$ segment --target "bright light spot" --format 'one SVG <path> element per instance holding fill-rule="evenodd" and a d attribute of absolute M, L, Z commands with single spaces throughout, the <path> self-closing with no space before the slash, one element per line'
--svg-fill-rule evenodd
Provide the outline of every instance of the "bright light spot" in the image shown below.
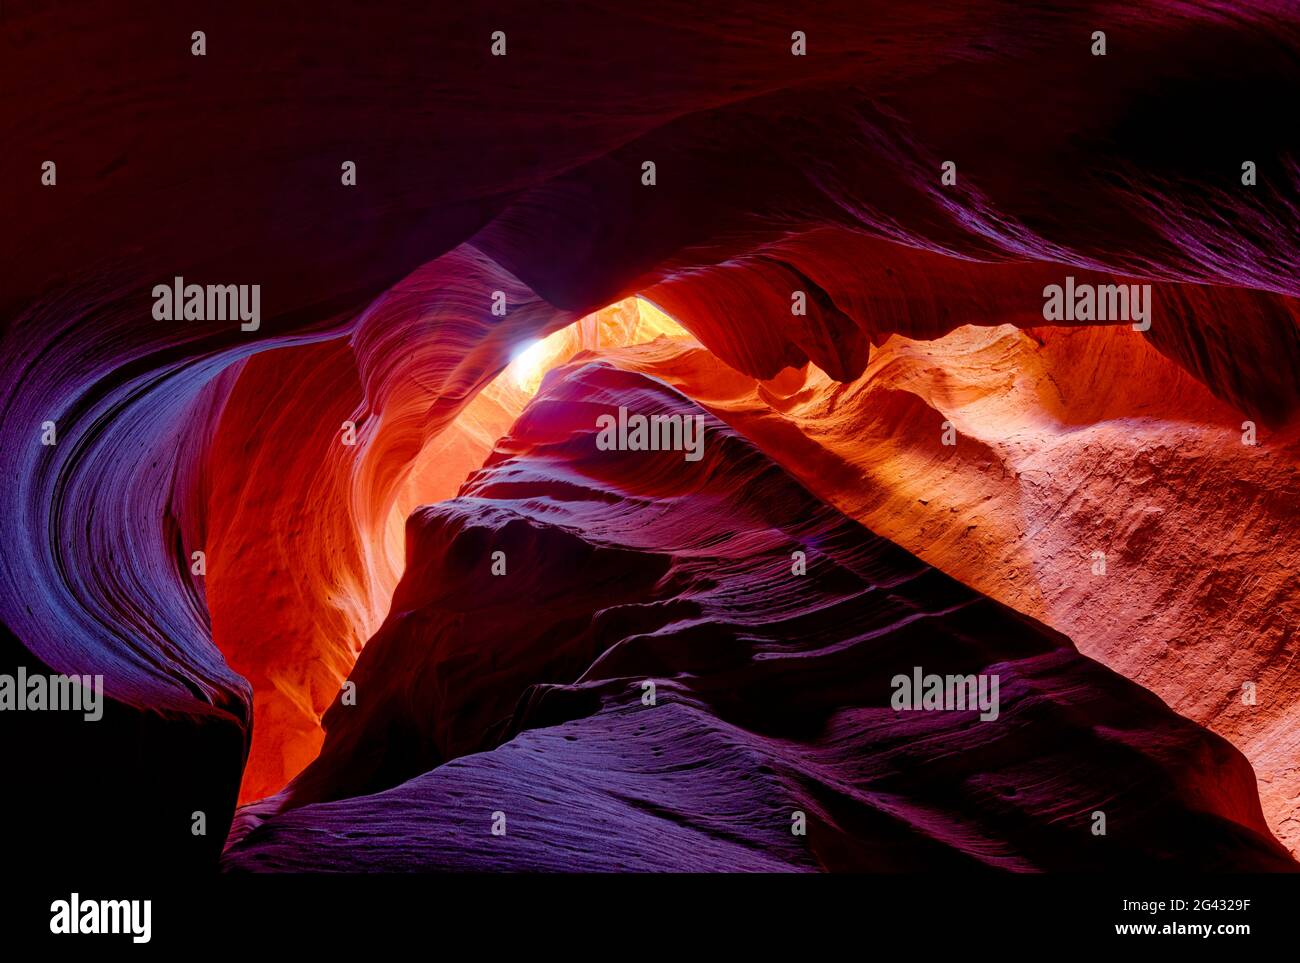
<path fill-rule="evenodd" d="M 546 358 L 546 350 L 542 339 L 538 339 L 520 346 L 514 352 L 510 366 L 511 375 L 516 385 L 522 389 L 526 389 L 534 380 L 540 380 L 541 370 Z"/>
<path fill-rule="evenodd" d="M 508 381 L 518 389 L 530 395 L 535 394 L 546 372 L 564 361 L 573 352 L 572 335 L 568 329 L 561 329 L 544 338 L 530 341 L 517 346 L 513 352 L 511 361 L 505 372 Z"/>
<path fill-rule="evenodd" d="M 635 345 L 655 340 L 658 336 L 681 337 L 687 334 L 673 319 L 646 300 L 634 297 L 610 305 L 540 339 L 531 340 L 517 346 L 504 373 L 504 383 L 531 396 L 536 393 L 546 372 L 566 362 L 579 352 L 586 350 L 598 351 Z"/>

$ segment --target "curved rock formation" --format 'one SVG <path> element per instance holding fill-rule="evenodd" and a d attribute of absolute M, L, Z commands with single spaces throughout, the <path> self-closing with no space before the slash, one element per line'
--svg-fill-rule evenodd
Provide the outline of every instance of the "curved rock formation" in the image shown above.
<path fill-rule="evenodd" d="M 328 736 L 320 756 L 289 789 L 283 813 L 252 827 L 226 852 L 226 866 L 241 869 L 950 869 L 986 865 L 1018 870 L 1141 867 L 1281 869 L 1292 863 L 1266 830 L 1248 764 L 1229 744 L 1174 715 L 1154 697 L 1079 655 L 1064 637 L 952 580 L 829 508 L 745 441 L 657 380 L 604 365 L 579 362 L 555 374 L 457 498 L 416 512 L 408 524 L 408 564 L 389 615 L 351 673 L 355 699 L 339 698 L 326 715 Z M 922 671 L 944 675 L 982 674 L 1001 680 L 995 711 L 915 712 L 892 709 L 892 679 Z M 700 418 L 705 435 L 700 461 L 687 461 L 681 451 L 602 451 L 596 424 L 622 408 L 647 417 Z M 1105 836 L 1091 833 L 1098 812 L 1109 818 Z M 1184 847 L 1184 833 L 1206 838 L 1205 846 Z"/>
<path fill-rule="evenodd" d="M 1013 328 L 963 328 L 932 342 L 892 337 L 874 356 L 862 379 L 842 386 L 813 368 L 766 384 L 739 375 L 690 342 L 678 340 L 619 352 L 611 361 L 665 379 L 752 440 L 827 502 L 978 590 L 1068 633 L 1083 652 L 1149 688 L 1181 713 L 1216 730 L 1245 752 L 1257 770 L 1269 824 L 1291 848 L 1299 842 L 1293 654 L 1300 602 L 1294 588 L 1300 557 L 1293 507 L 1300 502 L 1300 428 L 1257 433 L 1255 445 L 1243 444 L 1242 418 L 1129 330 L 1113 329 Z M 943 445 L 944 424 L 952 424 L 954 445 Z"/>
<path fill-rule="evenodd" d="M 513 4 L 487 12 L 424 8 L 299 16 L 293 10 L 185 12 L 148 0 L 126 21 L 107 3 L 6 11 L 3 199 L 0 384 L 0 620 L 6 664 L 103 676 L 110 707 L 94 739 L 43 714 L 2 719 L 30 749 L 34 846 L 57 845 L 71 805 L 60 759 L 83 758 L 85 783 L 101 787 L 85 818 L 103 856 L 212 868 L 234 805 L 288 791 L 296 821 L 358 787 L 312 788 L 329 768 L 320 717 L 389 615 L 408 555 L 406 518 L 427 518 L 518 424 L 536 377 L 507 371 L 540 338 L 545 366 L 590 348 L 621 369 L 670 383 L 750 441 L 732 475 L 765 457 L 796 475 L 822 506 L 857 520 L 863 547 L 887 538 L 979 593 L 1073 638 L 1081 650 L 1232 741 L 1261 773 L 1267 824 L 1293 847 L 1298 836 L 1294 718 L 1295 434 L 1300 402 L 1300 153 L 1284 107 L 1300 97 L 1300 14 L 1287 2 L 1114 4 L 947 0 L 898 7 L 836 0 L 802 12 L 765 0 L 707 12 L 676 0 L 646 8 Z M 1175 732 L 1222 767 L 1223 795 L 1210 798 L 1195 764 L 1159 755 L 1132 770 L 1153 813 L 1215 821 L 1224 834 L 1178 854 L 1188 865 L 1261 866 L 1277 857 L 1249 802 L 1249 772 L 1217 741 L 1137 695 L 1139 744 Z M 443 727 L 393 751 L 404 760 L 385 793 L 465 767 L 518 680 L 474 679 L 485 703 L 431 708 Z M 1083 285 L 1151 285 L 1149 327 L 1095 314 L 1044 330 L 1044 290 L 1072 279 Z M 173 282 L 260 286 L 261 313 L 251 331 L 228 316 L 160 317 L 150 292 Z M 1087 864 L 1096 854 L 1028 840 L 984 825 L 1017 867 Z M 1053 676 L 1099 713 L 1112 713 L 1120 679 L 1070 660 Z M 629 519 L 674 491 L 675 479 L 639 476 L 616 490 Z M 819 854 L 785 840 L 779 865 L 837 865 L 852 829 Z M 619 565 L 681 564 L 669 549 L 611 539 Z M 627 350 L 678 323 L 693 339 Z M 783 609 L 783 596 L 746 593 L 754 615 Z M 1031 835 L 1055 823 L 1029 805 L 1020 828 Z M 739 853 L 717 834 L 716 865 L 741 866 Z M 935 859 L 988 851 L 946 840 Z M 1107 552 L 1107 576 L 1085 574 L 1093 551 Z M 490 33 L 504 29 L 510 52 L 494 58 Z M 210 837 L 189 834 L 194 812 L 210 820 Z M 935 425 L 948 421 L 959 443 L 945 447 Z M 565 549 L 549 527 L 536 550 Z M 1120 856 L 1141 863 L 1165 843 Z M 716 724 L 741 724 L 710 702 Z M 517 739 L 551 739 L 535 725 Z"/>

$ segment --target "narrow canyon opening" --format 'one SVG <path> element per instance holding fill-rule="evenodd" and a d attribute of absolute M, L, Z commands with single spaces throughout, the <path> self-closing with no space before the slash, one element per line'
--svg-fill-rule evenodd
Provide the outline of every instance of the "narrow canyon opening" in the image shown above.
<path fill-rule="evenodd" d="M 246 485 L 210 506 L 215 529 L 254 528 L 277 539 L 275 551 L 241 540 L 242 553 L 218 547 L 206 580 L 215 641 L 233 668 L 252 682 L 256 723 L 240 795 L 242 804 L 277 796 L 317 760 L 324 742 L 323 721 L 366 643 L 390 618 L 393 593 L 409 562 L 408 519 L 418 509 L 456 498 L 512 430 L 552 372 L 564 379 L 586 364 L 647 376 L 688 398 L 757 448 L 821 500 L 978 592 L 1066 633 L 1084 653 L 1155 693 L 1179 713 L 1218 732 L 1244 753 L 1256 770 L 1265 817 L 1279 839 L 1296 846 L 1295 798 L 1300 786 L 1287 759 L 1296 708 L 1283 704 L 1246 712 L 1226 678 L 1281 684 L 1266 654 L 1289 644 L 1291 606 L 1283 574 L 1299 562 L 1293 544 L 1278 541 L 1295 472 L 1293 432 L 1272 435 L 1269 450 L 1242 444 L 1241 416 L 1126 325 L 1061 327 L 961 326 L 930 340 L 891 334 L 871 348 L 862 375 L 838 382 L 810 361 L 761 380 L 733 369 L 649 300 L 634 295 L 512 347 L 505 365 L 435 433 L 415 432 L 398 444 L 383 434 L 409 432 L 431 405 L 415 380 L 416 401 L 390 397 L 399 414 L 361 422 L 359 445 L 333 498 L 352 503 L 341 527 L 257 523 L 257 502 Z M 256 359 L 252 393 L 296 364 L 293 352 L 321 355 L 326 348 L 286 348 Z M 1222 594 L 1253 579 L 1255 605 L 1225 607 Z M 536 683 L 571 683 L 575 679 L 537 677 L 505 683 L 516 699 Z M 278 604 L 249 610 L 250 580 L 272 593 Z M 321 556 L 337 560 L 329 572 L 305 570 L 290 560 Z M 1265 640 L 1253 650 L 1229 644 L 1249 628 Z M 230 437 L 224 422 L 216 443 L 244 449 L 253 441 Z M 280 564 L 259 571 L 251 558 L 279 558 Z M 236 384 L 227 416 L 237 417 L 241 397 Z M 1243 538 L 1241 518 L 1264 517 Z M 384 488 L 357 491 L 358 480 Z"/>
<path fill-rule="evenodd" d="M 1300 165 L 1287 107 L 1300 99 L 1300 15 L 1284 4 L 1033 5 L 942 1 L 869 10 L 857 1 L 753 10 L 617 4 L 571 16 L 546 4 L 519 5 L 504 24 L 426 4 L 341 18 L 214 6 L 197 26 L 168 4 L 116 26 L 108 10 L 9 11 L 10 164 L 0 371 L 0 678 L 22 669 L 103 678 L 104 719 L 76 727 L 58 713 L 0 713 L 24 780 L 12 821 L 39 860 L 187 870 L 1100 870 L 1295 870 L 1300 849 L 1300 527 Z M 900 696 L 934 676 L 998 687 L 996 714 Z"/>
<path fill-rule="evenodd" d="M 697 344 L 673 319 L 642 298 L 632 296 L 585 316 L 545 336 L 525 341 L 510 352 L 508 364 L 459 411 L 442 432 L 425 438 L 420 446 L 383 449 L 384 456 L 409 459 L 374 475 L 390 488 L 370 495 L 379 508 L 360 508 L 349 521 L 372 520 L 370 527 L 358 526 L 344 556 L 363 568 L 349 578 L 339 571 L 304 570 L 290 560 L 320 554 L 324 546 L 310 543 L 311 538 L 345 539 L 344 528 L 295 528 L 276 547 L 279 564 L 249 572 L 250 543 L 240 539 L 238 556 L 219 546 L 207 574 L 207 594 L 215 642 L 233 668 L 252 682 L 256 723 L 240 793 L 241 804 L 279 793 L 318 753 L 322 738 L 320 719 L 337 694 L 357 654 L 382 623 L 406 561 L 405 520 L 417 506 L 452 499 L 526 407 L 547 372 L 576 358 L 669 338 Z M 259 509 L 246 486 L 214 504 L 214 518 L 236 528 Z M 268 589 L 278 602 L 254 616 L 247 603 L 249 591 L 264 597 Z M 299 362 L 269 355 L 259 361 L 275 371 Z M 262 435 L 268 463 L 275 465 L 275 434 Z M 257 442 L 245 438 L 228 442 L 241 448 Z M 285 353 L 313 354 L 312 349 L 289 349 Z M 270 535 L 276 528 L 268 523 L 261 533 Z"/>

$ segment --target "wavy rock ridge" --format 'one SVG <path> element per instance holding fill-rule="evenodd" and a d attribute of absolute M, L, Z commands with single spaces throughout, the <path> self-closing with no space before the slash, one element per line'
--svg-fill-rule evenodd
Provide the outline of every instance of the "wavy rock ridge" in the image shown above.
<path fill-rule="evenodd" d="M 408 564 L 386 622 L 365 648 L 352 675 L 358 701 L 331 706 L 322 754 L 289 789 L 281 813 L 249 824 L 224 857 L 227 868 L 248 870 L 583 869 L 952 869 L 982 865 L 1021 870 L 1156 866 L 1277 869 L 1292 865 L 1265 828 L 1249 766 L 1225 741 L 1176 716 L 1156 698 L 1078 654 L 1065 637 L 959 584 L 829 508 L 738 435 L 708 417 L 704 458 L 686 463 L 681 452 L 598 451 L 595 417 L 625 408 L 650 416 L 704 414 L 660 381 L 600 364 L 579 362 L 556 373 L 456 499 L 420 510 L 408 522 Z M 890 679 L 918 665 L 938 674 L 995 673 L 1001 678 L 1001 723 L 981 721 L 980 712 L 895 712 Z M 1106 837 L 1091 837 L 1091 816 L 1099 807 L 1115 814 Z M 1179 840 L 1191 832 L 1209 841 L 1191 853 Z M 793 812 L 808 819 L 807 837 L 791 833 Z M 495 551 L 504 552 L 505 574 L 489 576 Z M 806 552 L 807 574 L 794 574 L 795 552 Z M 491 836 L 493 816 L 504 814 L 506 833 Z"/>
<path fill-rule="evenodd" d="M 759 1 L 707 12 L 674 0 L 643 9 L 524 4 L 458 13 L 427 7 L 325 15 L 226 6 L 204 12 L 207 56 L 189 55 L 192 13 L 147 0 L 128 19 L 102 1 L 67 10 L 7 9 L 0 43 L 10 82 L 1 96 L 0 206 L 18 227 L 0 235 L 0 546 L 0 668 L 103 674 L 110 707 L 94 737 L 55 718 L 2 714 L 36 793 L 11 820 L 32 827 L 22 845 L 83 851 L 61 831 L 72 820 L 101 843 L 94 858 L 212 869 L 236 805 L 281 793 L 325 748 L 321 717 L 388 614 L 407 557 L 403 526 L 416 507 L 447 499 L 524 412 L 528 391 L 500 379 L 523 347 L 559 336 L 550 364 L 583 349 L 677 387 L 836 509 L 980 593 L 1074 638 L 1080 649 L 1234 742 L 1260 774 L 1267 824 L 1291 847 L 1300 839 L 1295 729 L 1295 432 L 1300 403 L 1300 148 L 1285 110 L 1300 97 L 1300 14 L 1291 2 L 1115 4 L 948 0 L 902 6 L 823 2 L 793 19 L 787 4 Z M 1064 282 L 1150 284 L 1152 327 L 1139 335 L 1122 322 L 1043 330 L 1043 288 Z M 221 319 L 161 321 L 152 314 L 152 286 L 175 279 L 261 285 L 263 318 L 254 333 Z M 1179 790 L 1151 798 L 1260 831 L 1240 800 L 1247 779 L 1234 774 L 1232 805 L 1189 802 L 1195 766 L 1169 766 Z M 635 294 L 661 309 L 695 341 L 618 353 L 651 334 L 622 302 Z M 405 761 L 462 765 L 485 709 L 462 704 L 470 737 L 450 729 Z M 670 479 L 638 475 L 614 493 L 631 507 L 673 492 Z M 1109 553 L 1105 581 L 1079 574 L 1095 548 Z M 508 20 L 510 56 L 493 59 L 487 38 Z M 935 420 L 955 426 L 957 446 L 937 446 Z M 192 812 L 207 813 L 210 836 L 189 834 Z M 1106 58 L 1088 52 L 1095 29 L 1109 36 Z M 340 184 L 342 161 L 357 163 L 356 187 Z M 791 55 L 792 30 L 808 37 L 808 56 Z M 1243 421 L 1256 423 L 1260 445 L 1242 446 Z M 1258 685 L 1258 704 L 1240 702 L 1242 683 Z M 619 551 L 669 553 L 610 538 Z M 1182 859 L 1212 861 L 1200 841 Z M 1023 860 L 1055 865 L 1048 846 Z M 37 174 L 54 158 L 57 186 Z"/>

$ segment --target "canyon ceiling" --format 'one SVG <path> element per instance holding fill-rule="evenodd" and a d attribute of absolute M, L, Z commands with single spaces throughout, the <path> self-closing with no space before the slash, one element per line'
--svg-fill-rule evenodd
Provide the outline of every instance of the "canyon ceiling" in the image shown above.
<path fill-rule="evenodd" d="M 294 4 L 185 10 L 145 0 L 125 19 L 107 3 L 4 12 L 3 283 L 0 287 L 0 671 L 103 676 L 104 718 L 0 711 L 17 772 L 28 772 L 20 847 L 59 851 L 70 822 L 98 840 L 89 858 L 202 870 L 583 869 L 587 870 L 1295 869 L 1300 847 L 1300 526 L 1300 9 L 1290 2 L 1021 2 L 638 4 L 512 4 L 329 11 Z M 998 678 L 998 713 L 898 710 L 893 680 L 917 671 Z M 600 424 L 632 413 L 701 432 L 698 451 L 605 444 Z M 254 314 L 184 309 L 186 285 L 257 286 Z M 1125 312 L 1048 312 L 1048 290 L 1125 296 Z"/>

